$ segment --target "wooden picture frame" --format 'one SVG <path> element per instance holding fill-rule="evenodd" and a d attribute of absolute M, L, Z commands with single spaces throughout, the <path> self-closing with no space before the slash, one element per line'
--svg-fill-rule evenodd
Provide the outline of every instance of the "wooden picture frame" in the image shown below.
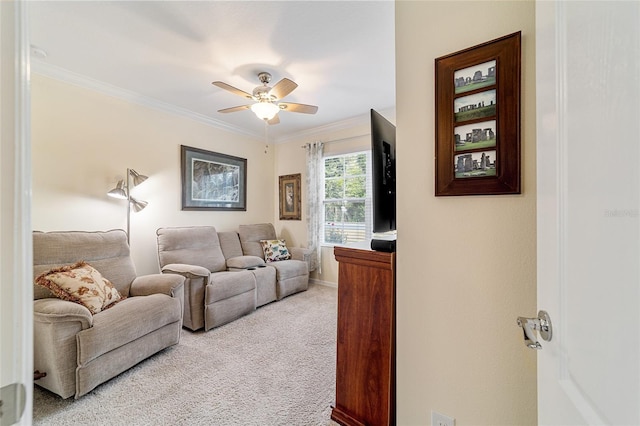
<path fill-rule="evenodd" d="M 182 206 L 182 210 L 217 210 L 246 211 L 247 163 L 246 159 L 181 145 Z"/>
<path fill-rule="evenodd" d="M 290 175 L 279 176 L 279 216 L 280 220 L 301 220 L 301 174 L 294 174 Z"/>
<path fill-rule="evenodd" d="M 435 120 L 436 133 L 435 150 L 435 196 L 509 194 L 521 193 L 520 137 L 521 33 L 518 32 L 436 59 L 435 64 L 436 115 Z"/>

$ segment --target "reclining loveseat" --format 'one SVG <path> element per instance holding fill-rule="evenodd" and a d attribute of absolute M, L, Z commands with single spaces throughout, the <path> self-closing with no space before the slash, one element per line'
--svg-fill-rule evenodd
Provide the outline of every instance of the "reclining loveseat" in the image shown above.
<path fill-rule="evenodd" d="M 232 231 L 217 232 L 214 226 L 202 226 L 161 228 L 157 230 L 158 255 L 161 272 L 167 274 L 177 274 L 185 277 L 183 326 L 195 331 L 202 328 L 209 330 L 237 319 L 266 304 L 307 289 L 309 281 L 309 265 L 311 261 L 311 250 L 284 246 L 284 241 L 277 239 L 273 225 L 269 224 L 241 225 L 238 232 Z M 261 242 L 282 241 L 281 247 L 290 257 L 268 262 Z"/>

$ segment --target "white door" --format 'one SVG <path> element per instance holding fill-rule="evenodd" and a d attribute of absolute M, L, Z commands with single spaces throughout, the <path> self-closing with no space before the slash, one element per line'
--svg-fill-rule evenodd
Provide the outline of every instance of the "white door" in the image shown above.
<path fill-rule="evenodd" d="M 17 1 L 0 0 L 0 42 L 1 48 L 0 71 L 0 178 L 0 398 L 0 426 L 15 424 L 31 425 L 33 376 L 32 307 L 33 303 L 30 204 L 30 151 L 29 134 L 30 122 L 28 41 L 27 41 L 25 3 Z"/>
<path fill-rule="evenodd" d="M 640 65 L 640 1 L 575 2 L 571 1 L 538 1 L 536 5 L 537 154 L 538 196 L 538 308 L 549 313 L 554 328 L 551 342 L 541 341 L 542 348 L 538 353 L 538 422 L 543 425 L 593 424 L 640 425 Z"/>

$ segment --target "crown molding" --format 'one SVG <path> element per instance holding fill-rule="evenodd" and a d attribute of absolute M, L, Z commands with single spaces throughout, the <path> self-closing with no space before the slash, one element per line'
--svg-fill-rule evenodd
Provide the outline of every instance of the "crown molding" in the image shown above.
<path fill-rule="evenodd" d="M 248 136 L 259 139 L 263 137 L 262 135 L 237 126 L 233 126 L 207 116 L 164 102 L 140 94 L 136 92 L 124 89 L 81 75 L 60 67 L 36 60 L 32 60 L 31 65 L 31 72 L 32 72 L 76 86 L 97 91 L 106 95 L 125 100 L 129 102 L 171 114 L 191 119 L 198 122 L 223 130 Z"/>
<path fill-rule="evenodd" d="M 351 128 L 362 125 L 366 125 L 369 121 L 368 113 L 363 115 L 354 117 L 340 121 L 294 133 L 278 138 L 276 142 L 279 143 L 283 143 L 303 139 L 311 139 L 316 138 L 327 133 L 338 131 Z"/>
<path fill-rule="evenodd" d="M 328 133 L 335 132 L 360 126 L 370 126 L 370 114 L 368 110 L 366 113 L 347 119 L 336 122 L 330 124 L 309 129 L 284 136 L 277 139 L 275 143 L 282 143 L 305 139 L 316 139 L 320 138 Z M 395 115 L 396 111 L 394 106 L 389 108 L 381 109 L 377 111 L 390 121 L 395 124 Z"/>
<path fill-rule="evenodd" d="M 31 61 L 31 71 L 38 74 L 76 86 L 93 90 L 109 96 L 174 115 L 183 117 L 226 131 L 262 140 L 263 135 L 212 118 L 150 97 L 144 96 L 136 92 L 117 87 L 42 61 L 35 59 Z M 368 112 L 361 115 L 340 121 L 275 138 L 271 143 L 276 144 L 289 142 L 294 140 L 318 138 L 325 134 L 368 124 L 370 119 Z M 395 107 L 378 111 L 395 123 Z"/>

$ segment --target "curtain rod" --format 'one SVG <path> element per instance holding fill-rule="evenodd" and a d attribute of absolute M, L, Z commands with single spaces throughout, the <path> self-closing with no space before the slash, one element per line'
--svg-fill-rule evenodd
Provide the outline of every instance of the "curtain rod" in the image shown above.
<path fill-rule="evenodd" d="M 322 142 L 326 144 L 329 143 L 343 142 L 349 140 L 358 138 L 371 135 L 369 134 L 371 133 L 367 133 L 363 134 L 342 138 L 326 141 L 321 141 L 321 140 L 318 142 Z M 303 145 L 302 144 L 301 148 L 305 148 L 311 143 L 307 143 Z"/>

